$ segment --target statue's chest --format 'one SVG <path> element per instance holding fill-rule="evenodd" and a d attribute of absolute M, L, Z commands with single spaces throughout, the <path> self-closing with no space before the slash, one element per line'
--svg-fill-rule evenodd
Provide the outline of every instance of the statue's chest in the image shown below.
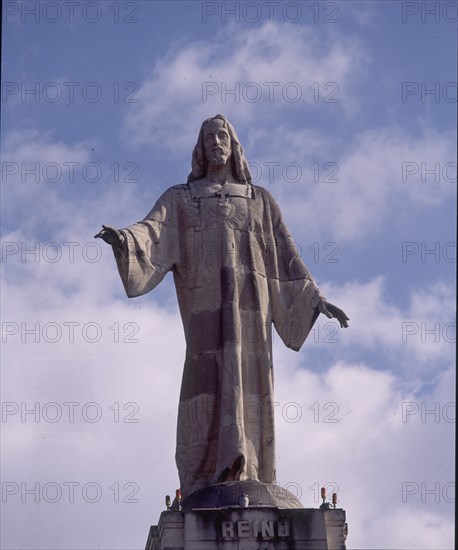
<path fill-rule="evenodd" d="M 199 199 L 198 210 L 197 215 L 200 229 L 221 228 L 236 229 L 241 230 L 249 227 L 252 215 L 252 210 L 246 198 L 223 195 L 219 196 Z"/>
<path fill-rule="evenodd" d="M 187 229 L 192 228 L 196 231 L 202 231 L 210 229 L 233 230 L 252 230 L 262 224 L 261 215 L 258 203 L 255 199 L 224 194 L 219 194 L 215 196 L 199 198 L 194 200 L 188 200 L 183 213 L 182 214 L 184 223 Z"/>

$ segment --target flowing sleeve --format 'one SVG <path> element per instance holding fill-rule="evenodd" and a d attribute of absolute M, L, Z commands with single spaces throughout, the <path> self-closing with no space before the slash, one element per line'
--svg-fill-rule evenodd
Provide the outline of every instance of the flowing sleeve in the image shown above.
<path fill-rule="evenodd" d="M 121 278 L 128 297 L 135 297 L 143 295 L 156 287 L 170 270 L 174 269 L 179 262 L 179 244 L 177 226 L 177 198 L 173 190 L 169 188 L 158 200 L 154 207 L 143 220 L 128 227 L 120 230 L 125 239 L 122 245 L 113 247 L 113 251 Z"/>
<path fill-rule="evenodd" d="M 273 323 L 278 334 L 286 346 L 294 350 L 299 351 L 313 326 L 319 314 L 317 304 L 324 297 L 303 262 L 295 244 L 285 225 L 279 208 L 270 194 L 266 191 L 266 202 L 265 207 L 269 214 L 271 231 L 268 236 L 267 255 L 267 268 L 269 291 L 270 309 Z"/>

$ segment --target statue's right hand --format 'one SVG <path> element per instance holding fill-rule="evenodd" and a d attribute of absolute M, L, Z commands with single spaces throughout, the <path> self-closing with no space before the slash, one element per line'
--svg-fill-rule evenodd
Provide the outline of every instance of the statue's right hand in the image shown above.
<path fill-rule="evenodd" d="M 102 229 L 99 233 L 94 236 L 94 238 L 101 238 L 107 243 L 113 246 L 120 245 L 124 242 L 124 237 L 121 232 L 117 230 L 113 227 L 108 225 L 102 225 Z"/>

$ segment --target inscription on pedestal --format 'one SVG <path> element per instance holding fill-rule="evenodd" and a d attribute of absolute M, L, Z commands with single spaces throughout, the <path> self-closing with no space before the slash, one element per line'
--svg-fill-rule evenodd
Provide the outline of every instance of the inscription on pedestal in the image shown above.
<path fill-rule="evenodd" d="M 223 539 L 252 538 L 256 540 L 260 537 L 264 540 L 274 539 L 275 537 L 282 538 L 286 538 L 290 536 L 289 522 L 286 520 L 275 521 L 271 520 L 255 520 L 251 521 L 247 520 L 241 520 L 239 521 L 223 521 L 221 527 L 221 532 Z"/>

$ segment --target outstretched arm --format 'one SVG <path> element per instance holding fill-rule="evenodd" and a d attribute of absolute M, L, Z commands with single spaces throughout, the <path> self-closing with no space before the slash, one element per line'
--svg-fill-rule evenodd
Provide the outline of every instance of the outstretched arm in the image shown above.
<path fill-rule="evenodd" d="M 347 328 L 349 319 L 343 310 L 332 304 L 323 299 L 321 299 L 317 306 L 320 312 L 327 316 L 329 318 L 335 318 L 339 321 L 341 328 Z"/>
<path fill-rule="evenodd" d="M 102 225 L 102 229 L 99 233 L 94 236 L 94 238 L 101 238 L 107 243 L 113 246 L 118 246 L 122 244 L 125 240 L 124 235 L 113 227 L 108 225 Z"/>

